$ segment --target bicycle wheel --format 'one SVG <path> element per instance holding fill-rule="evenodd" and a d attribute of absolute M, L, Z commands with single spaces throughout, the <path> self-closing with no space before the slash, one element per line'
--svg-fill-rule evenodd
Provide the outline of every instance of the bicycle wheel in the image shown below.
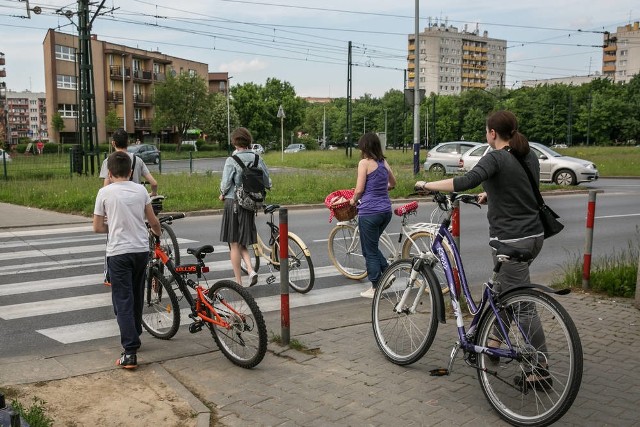
<path fill-rule="evenodd" d="M 329 257 L 336 268 L 341 274 L 350 279 L 359 280 L 367 277 L 366 265 L 357 231 L 356 226 L 349 224 L 338 224 L 331 230 L 328 240 L 328 249 Z"/>
<path fill-rule="evenodd" d="M 251 368 L 259 364 L 265 355 L 267 347 L 267 332 L 266 325 L 259 307 L 249 292 L 233 281 L 227 280 L 222 280 L 215 283 L 209 288 L 207 295 L 216 312 L 229 324 L 229 328 L 207 323 L 214 339 L 221 352 L 233 363 L 244 368 Z M 210 318 L 215 316 L 208 309 Z"/>
<path fill-rule="evenodd" d="M 180 313 L 178 300 L 171 286 L 164 276 L 155 268 L 152 268 L 147 279 L 144 296 L 142 316 L 142 325 L 151 335 L 157 338 L 166 340 L 171 338 L 177 333 L 180 322 Z"/>
<path fill-rule="evenodd" d="M 425 355 L 434 339 L 438 326 L 434 297 L 434 291 L 440 292 L 437 280 L 431 268 L 427 266 L 419 273 L 413 285 L 408 285 L 413 263 L 409 260 L 400 260 L 391 264 L 384 273 L 377 287 L 372 306 L 372 323 L 374 335 L 378 346 L 388 360 L 399 365 L 407 365 L 415 362 Z M 405 292 L 408 294 L 403 307 L 398 306 Z M 426 287 L 421 291 L 422 283 Z"/>
<path fill-rule="evenodd" d="M 478 376 L 481 387 L 489 402 L 502 418 L 513 425 L 526 426 L 549 425 L 556 421 L 569 409 L 578 393 L 582 377 L 583 357 L 580 339 L 574 323 L 564 308 L 550 296 L 534 289 L 520 289 L 508 294 L 498 302 L 500 308 L 499 315 L 506 325 L 506 334 L 518 356 L 514 359 L 498 358 L 484 354 L 478 354 Z M 499 345 L 506 349 L 506 338 L 499 327 L 494 311 L 488 308 L 480 321 L 477 336 L 477 343 L 482 346 Z"/>
<path fill-rule="evenodd" d="M 432 252 L 432 246 L 435 235 L 432 231 L 421 230 L 413 233 L 404 241 L 402 249 L 402 259 L 411 259 L 421 253 Z M 439 282 L 443 292 L 448 292 L 448 286 L 445 274 L 441 263 L 439 262 L 432 267 Z M 444 248 L 450 260 L 454 260 L 452 252 L 447 243 L 443 242 Z"/>
<path fill-rule="evenodd" d="M 259 255 L 258 244 L 253 244 L 247 247 L 252 265 L 254 271 L 257 273 L 260 266 L 260 259 Z M 246 274 L 248 274 L 244 261 L 242 259 L 241 264 L 241 271 Z"/>
<path fill-rule="evenodd" d="M 175 266 L 180 265 L 180 255 L 178 242 L 175 233 L 169 225 L 165 223 L 161 223 L 160 245 L 174 263 Z M 169 283 L 172 283 L 175 279 L 168 270 L 162 263 L 158 262 L 156 264 L 158 269 Z M 151 252 L 153 255 L 153 249 L 155 246 L 155 238 L 150 231 L 149 236 Z M 150 262 L 153 262 L 153 258 L 150 256 Z"/>
<path fill-rule="evenodd" d="M 289 233 L 288 240 L 288 263 L 289 285 L 294 290 L 299 293 L 307 293 L 313 288 L 314 284 L 315 276 L 313 264 L 310 256 L 306 255 L 304 248 L 303 250 L 304 243 L 301 243 Z M 279 266 L 280 262 L 279 241 L 276 241 L 273 246 L 271 255 L 274 263 Z"/>

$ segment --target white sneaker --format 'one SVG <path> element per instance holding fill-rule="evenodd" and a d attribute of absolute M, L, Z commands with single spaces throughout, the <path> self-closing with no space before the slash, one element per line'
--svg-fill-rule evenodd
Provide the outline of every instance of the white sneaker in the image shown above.
<path fill-rule="evenodd" d="M 376 290 L 372 287 L 360 293 L 361 296 L 363 297 L 372 299 L 374 297 L 375 293 Z"/>

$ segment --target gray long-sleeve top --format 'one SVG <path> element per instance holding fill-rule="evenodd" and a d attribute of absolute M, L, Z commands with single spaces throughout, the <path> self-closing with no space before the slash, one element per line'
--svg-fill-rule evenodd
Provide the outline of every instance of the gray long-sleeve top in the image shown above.
<path fill-rule="evenodd" d="M 453 182 L 455 191 L 459 192 L 474 188 L 482 183 L 483 188 L 487 194 L 488 210 L 487 215 L 489 226 L 490 238 L 502 241 L 516 240 L 524 238 L 543 234 L 543 228 L 539 216 L 539 211 L 537 202 L 527 175 L 517 158 L 506 149 L 491 151 L 481 158 L 474 168 L 461 177 L 456 177 Z M 525 157 L 524 162 L 530 169 L 534 178 L 538 183 L 540 172 L 539 162 L 532 149 Z"/>

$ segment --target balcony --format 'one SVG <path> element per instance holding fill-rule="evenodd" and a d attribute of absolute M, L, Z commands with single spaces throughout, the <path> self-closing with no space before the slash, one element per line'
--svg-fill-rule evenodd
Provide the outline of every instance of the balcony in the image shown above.
<path fill-rule="evenodd" d="M 151 120 L 145 119 L 134 119 L 134 125 L 136 129 L 149 129 L 151 126 Z"/>
<path fill-rule="evenodd" d="M 6 77 L 6 70 L 2 69 L 1 71 L 0 69 L 0 77 Z"/>
<path fill-rule="evenodd" d="M 111 80 L 112 79 L 123 79 L 122 66 L 113 65 L 109 67 Z M 124 72 L 124 78 L 129 79 L 131 75 L 131 71 L 129 67 L 125 67 Z"/>
<path fill-rule="evenodd" d="M 166 80 L 166 74 L 164 73 L 158 72 L 154 72 L 153 74 L 153 78 L 155 81 L 159 81 L 162 82 Z"/>
<path fill-rule="evenodd" d="M 152 72 L 139 69 L 137 69 L 133 71 L 133 76 L 134 80 L 141 81 L 149 81 L 149 83 L 152 79 Z"/>
<path fill-rule="evenodd" d="M 616 68 L 616 66 L 614 65 L 607 65 L 602 67 L 602 72 L 604 73 L 611 72 L 615 72 Z"/>
<path fill-rule="evenodd" d="M 604 55 L 603 60 L 603 62 L 607 63 L 608 62 L 614 62 L 614 64 L 616 60 L 616 56 L 614 55 Z"/>
<path fill-rule="evenodd" d="M 133 98 L 134 105 L 135 104 L 146 104 L 151 105 L 153 101 L 153 97 L 150 95 L 142 94 L 138 94 L 134 93 Z"/>
<path fill-rule="evenodd" d="M 1 66 L 5 65 L 5 59 L 4 54 L 1 54 L 0 57 L 0 65 L 3 65 Z"/>
<path fill-rule="evenodd" d="M 617 48 L 616 44 L 614 44 L 604 47 L 604 52 L 614 52 L 618 49 Z"/>
<path fill-rule="evenodd" d="M 111 92 L 107 92 L 107 97 L 106 101 L 109 102 L 114 102 L 121 103 L 123 100 L 123 93 L 120 91 L 109 91 Z"/>

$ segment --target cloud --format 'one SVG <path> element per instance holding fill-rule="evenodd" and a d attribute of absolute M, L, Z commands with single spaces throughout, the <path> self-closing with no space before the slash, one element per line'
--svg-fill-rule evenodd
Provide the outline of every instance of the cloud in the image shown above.
<path fill-rule="evenodd" d="M 252 72 L 267 69 L 270 64 L 262 60 L 255 58 L 248 61 L 242 60 L 235 60 L 228 63 L 221 64 L 217 67 L 219 70 L 234 73 Z"/>

